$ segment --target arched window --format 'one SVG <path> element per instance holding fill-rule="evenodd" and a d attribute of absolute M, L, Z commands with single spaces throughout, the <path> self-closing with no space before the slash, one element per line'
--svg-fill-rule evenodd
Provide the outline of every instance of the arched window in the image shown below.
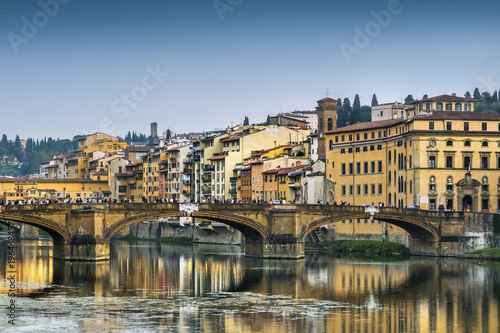
<path fill-rule="evenodd" d="M 446 143 L 447 148 L 448 147 L 452 147 L 453 145 L 453 141 L 451 140 L 447 140 Z"/>
<path fill-rule="evenodd" d="M 446 103 L 446 111 L 452 111 L 452 103 Z"/>
<path fill-rule="evenodd" d="M 426 110 L 431 110 L 431 103 L 427 102 L 429 103 L 426 103 Z"/>
<path fill-rule="evenodd" d="M 488 180 L 487 176 L 484 176 L 482 179 L 482 191 L 488 192 L 489 191 L 489 187 Z"/>
<path fill-rule="evenodd" d="M 464 143 L 465 148 L 466 147 L 470 147 L 471 145 L 471 141 L 469 140 L 465 140 Z"/>
<path fill-rule="evenodd" d="M 330 140 L 329 143 L 329 150 L 333 150 L 333 144 L 334 146 L 333 140 Z"/>
<path fill-rule="evenodd" d="M 455 111 L 462 111 L 462 107 L 461 103 L 455 103 Z"/>
<path fill-rule="evenodd" d="M 463 111 L 471 111 L 471 103 L 465 103 L 465 107 L 464 105 L 465 110 Z"/>
<path fill-rule="evenodd" d="M 436 178 L 433 176 L 431 176 L 429 180 L 429 191 L 434 192 L 436 191 Z"/>
<path fill-rule="evenodd" d="M 423 105 L 421 102 L 419 105 L 419 111 L 422 111 L 423 109 Z"/>
<path fill-rule="evenodd" d="M 332 131 L 333 129 L 333 120 L 332 118 L 328 118 L 327 125 L 327 131 Z"/>
<path fill-rule="evenodd" d="M 488 141 L 484 140 L 483 142 L 482 140 L 482 147 L 488 147 Z"/>
<path fill-rule="evenodd" d="M 447 191 L 453 191 L 453 187 L 454 187 L 453 183 L 453 179 L 452 176 L 448 176 L 447 178 L 446 187 Z"/>
<path fill-rule="evenodd" d="M 443 103 L 441 102 L 437 102 L 436 105 L 436 110 L 441 111 L 443 110 Z"/>
<path fill-rule="evenodd" d="M 318 123 L 318 127 L 319 131 L 323 132 L 323 119 L 321 118 L 319 118 Z"/>

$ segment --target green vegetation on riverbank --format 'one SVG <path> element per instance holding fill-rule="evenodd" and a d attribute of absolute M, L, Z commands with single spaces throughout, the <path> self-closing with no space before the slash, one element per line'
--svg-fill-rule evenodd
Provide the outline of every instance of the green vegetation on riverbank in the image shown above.
<path fill-rule="evenodd" d="M 467 253 L 463 256 L 466 258 L 482 258 L 487 259 L 500 260 L 500 248 L 484 248 L 486 249 L 482 249 Z"/>
<path fill-rule="evenodd" d="M 308 250 L 318 250 L 318 249 L 326 251 L 330 253 L 357 253 L 390 256 L 408 256 L 411 254 L 409 249 L 403 245 L 398 243 L 378 241 L 360 240 L 348 240 L 344 241 L 324 243 L 320 245 L 308 246 Z"/>

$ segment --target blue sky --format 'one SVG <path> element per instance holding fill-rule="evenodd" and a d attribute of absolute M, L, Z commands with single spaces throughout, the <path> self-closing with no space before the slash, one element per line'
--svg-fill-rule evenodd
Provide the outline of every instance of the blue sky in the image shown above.
<path fill-rule="evenodd" d="M 404 99 L 410 92 L 416 98 L 456 92 L 459 96 L 478 87 L 482 90 L 500 89 L 499 2 L 495 0 L 461 1 L 397 0 L 385 1 L 183 0 L 116 1 L 106 0 L 3 0 L 0 4 L 0 77 L 2 118 L 0 132 L 9 136 L 68 138 L 97 131 L 124 136 L 128 130 L 149 133 L 149 123 L 157 121 L 159 133 L 169 128 L 175 132 L 204 131 L 241 123 L 246 115 L 252 123 L 265 121 L 267 115 L 296 110 L 313 110 L 317 100 L 325 97 L 327 88 L 331 98 L 360 96 L 362 104 L 369 104 L 374 92 L 380 103 Z"/>

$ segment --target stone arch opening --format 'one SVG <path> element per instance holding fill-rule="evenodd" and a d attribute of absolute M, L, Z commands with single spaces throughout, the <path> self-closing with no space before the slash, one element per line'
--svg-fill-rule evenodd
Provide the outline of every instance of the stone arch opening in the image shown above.
<path fill-rule="evenodd" d="M 462 203 L 463 211 L 469 212 L 472 211 L 473 204 L 473 200 L 471 196 L 469 195 L 465 195 L 462 200 Z"/>
<path fill-rule="evenodd" d="M 70 235 L 58 225 L 51 221 L 43 218 L 38 217 L 26 216 L 20 216 L 8 215 L 0 214 L 0 219 L 7 225 L 9 221 L 20 223 L 36 227 L 46 232 L 52 238 L 53 244 L 67 244 L 70 239 Z"/>

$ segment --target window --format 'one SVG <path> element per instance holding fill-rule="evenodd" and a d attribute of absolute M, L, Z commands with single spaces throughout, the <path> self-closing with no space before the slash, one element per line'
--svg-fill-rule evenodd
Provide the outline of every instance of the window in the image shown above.
<path fill-rule="evenodd" d="M 375 184 L 371 184 L 371 194 L 372 196 L 375 195 L 376 191 L 376 187 Z"/>
<path fill-rule="evenodd" d="M 335 136 L 335 142 L 338 143 L 339 141 L 339 137 L 337 136 Z"/>
<path fill-rule="evenodd" d="M 471 145 L 471 144 L 470 140 L 466 140 L 464 143 L 465 148 L 466 147 L 470 147 Z"/>
<path fill-rule="evenodd" d="M 484 140 L 486 141 L 482 141 L 482 147 L 488 147 L 488 141 Z"/>
<path fill-rule="evenodd" d="M 374 139 L 375 137 L 375 132 L 371 132 L 371 138 Z"/>
<path fill-rule="evenodd" d="M 451 191 L 452 193 L 453 189 L 453 179 L 450 175 L 449 177 L 447 177 L 446 189 L 447 191 Z"/>
<path fill-rule="evenodd" d="M 382 150 L 382 145 L 377 145 L 377 150 L 380 150 L 378 151 Z"/>
<path fill-rule="evenodd" d="M 378 138 L 382 138 L 382 131 L 378 131 Z"/>
<path fill-rule="evenodd" d="M 366 146 L 363 147 L 363 152 L 367 152 L 368 151 L 368 147 Z"/>
<path fill-rule="evenodd" d="M 360 147 L 356 147 L 355 150 L 356 153 L 359 153 L 360 151 Z"/>
<path fill-rule="evenodd" d="M 433 130 L 434 128 L 434 123 L 435 122 L 431 121 L 429 123 L 429 130 Z"/>
<path fill-rule="evenodd" d="M 371 161 L 371 173 L 375 173 L 375 161 Z"/>
<path fill-rule="evenodd" d="M 487 131 L 487 124 L 488 123 L 484 122 L 482 124 L 482 131 Z"/>
<path fill-rule="evenodd" d="M 430 168 L 435 168 L 436 166 L 436 156 L 432 155 L 430 157 L 429 155 L 428 166 Z"/>
<path fill-rule="evenodd" d="M 329 143 L 329 150 L 333 150 L 333 146 L 334 144 L 332 140 L 330 140 Z"/>
<path fill-rule="evenodd" d="M 446 103 L 445 108 L 446 106 L 446 111 L 452 111 L 452 104 L 450 103 Z"/>
<path fill-rule="evenodd" d="M 360 139 L 360 135 L 358 132 L 356 135 L 356 140 L 359 141 Z"/>
<path fill-rule="evenodd" d="M 488 211 L 489 209 L 489 200 L 487 199 L 482 199 L 482 210 L 484 211 Z"/>
<path fill-rule="evenodd" d="M 381 183 L 379 183 L 378 186 L 378 194 L 381 195 L 382 195 L 382 192 L 383 188 Z"/>
<path fill-rule="evenodd" d="M 345 175 L 346 171 L 346 165 L 347 164 L 343 163 L 341 165 L 341 175 Z"/>
<path fill-rule="evenodd" d="M 391 151 L 389 151 L 388 154 L 388 165 L 391 165 Z"/>
<path fill-rule="evenodd" d="M 453 145 L 453 141 L 451 140 L 447 140 L 446 143 L 447 148 L 448 147 L 452 147 Z"/>
<path fill-rule="evenodd" d="M 364 195 L 368 195 L 368 185 L 366 184 L 363 185 L 364 189 Z"/>
<path fill-rule="evenodd" d="M 327 129 L 328 131 L 332 131 L 333 129 L 333 120 L 332 118 L 328 118 L 327 123 Z"/>
<path fill-rule="evenodd" d="M 353 194 L 353 185 L 349 185 L 349 195 L 352 196 Z"/>
<path fill-rule="evenodd" d="M 489 165 L 488 164 L 488 157 L 486 156 L 482 156 L 481 159 L 481 168 L 484 169 L 488 169 Z"/>
<path fill-rule="evenodd" d="M 449 168 L 453 168 L 453 156 L 446 156 L 446 167 Z"/>
<path fill-rule="evenodd" d="M 368 138 L 368 133 L 364 133 L 364 140 L 367 140 Z M 500 128 L 500 123 L 499 126 Z"/>
<path fill-rule="evenodd" d="M 410 180 L 409 183 L 409 193 L 412 194 L 412 180 Z"/>
<path fill-rule="evenodd" d="M 349 134 L 349 141 L 352 141 L 352 136 L 353 138 L 352 134 Z"/>
<path fill-rule="evenodd" d="M 455 103 L 455 111 L 462 111 L 462 107 L 461 103 Z"/>
<path fill-rule="evenodd" d="M 436 110 L 441 111 L 443 110 L 443 103 L 441 102 L 437 102 L 436 105 Z"/>
<path fill-rule="evenodd" d="M 430 199 L 429 202 L 429 210 L 436 210 L 436 199 Z"/>
<path fill-rule="evenodd" d="M 346 187 L 347 186 L 343 185 L 341 187 L 341 195 L 344 196 L 346 195 Z"/>
<path fill-rule="evenodd" d="M 465 169 L 469 168 L 470 165 L 471 167 L 471 157 L 469 156 L 464 156 L 464 161 L 463 168 L 467 168 Z"/>
<path fill-rule="evenodd" d="M 391 186 L 391 177 L 392 173 L 390 171 L 388 174 L 388 186 Z"/>
<path fill-rule="evenodd" d="M 361 164 L 360 162 L 356 162 L 356 173 L 359 174 L 361 173 Z"/>
<path fill-rule="evenodd" d="M 464 122 L 464 131 L 469 131 L 469 122 Z"/>
<path fill-rule="evenodd" d="M 489 190 L 488 179 L 485 175 L 482 179 L 482 191 L 484 192 L 488 192 Z"/>
<path fill-rule="evenodd" d="M 471 103 L 465 103 L 464 107 L 464 111 L 471 111 Z"/>
<path fill-rule="evenodd" d="M 349 173 L 350 175 L 353 174 L 353 163 L 351 163 L 353 162 L 349 163 Z"/>
<path fill-rule="evenodd" d="M 348 153 L 353 153 L 353 148 L 351 147 L 352 148 L 348 148 Z"/>
<path fill-rule="evenodd" d="M 382 162 L 380 159 L 378 162 L 378 173 L 382 173 Z"/>
<path fill-rule="evenodd" d="M 364 169 L 364 173 L 367 174 L 368 172 L 368 162 L 364 162 L 363 169 Z"/>
<path fill-rule="evenodd" d="M 426 110 L 431 110 L 431 103 L 427 102 L 429 103 L 426 103 Z"/>
<path fill-rule="evenodd" d="M 373 145 L 370 146 L 370 151 L 375 151 L 375 146 Z"/>
<path fill-rule="evenodd" d="M 342 148 L 340 152 L 342 153 L 340 154 L 345 154 L 345 148 Z"/>
<path fill-rule="evenodd" d="M 362 186 L 358 185 L 356 187 L 356 192 L 359 197 L 361 194 L 361 187 Z"/>
<path fill-rule="evenodd" d="M 450 122 L 446 122 L 446 130 L 451 131 L 452 129 L 452 123 Z"/>
<path fill-rule="evenodd" d="M 343 134 L 341 137 L 341 142 L 344 142 L 345 141 L 345 137 Z"/>

